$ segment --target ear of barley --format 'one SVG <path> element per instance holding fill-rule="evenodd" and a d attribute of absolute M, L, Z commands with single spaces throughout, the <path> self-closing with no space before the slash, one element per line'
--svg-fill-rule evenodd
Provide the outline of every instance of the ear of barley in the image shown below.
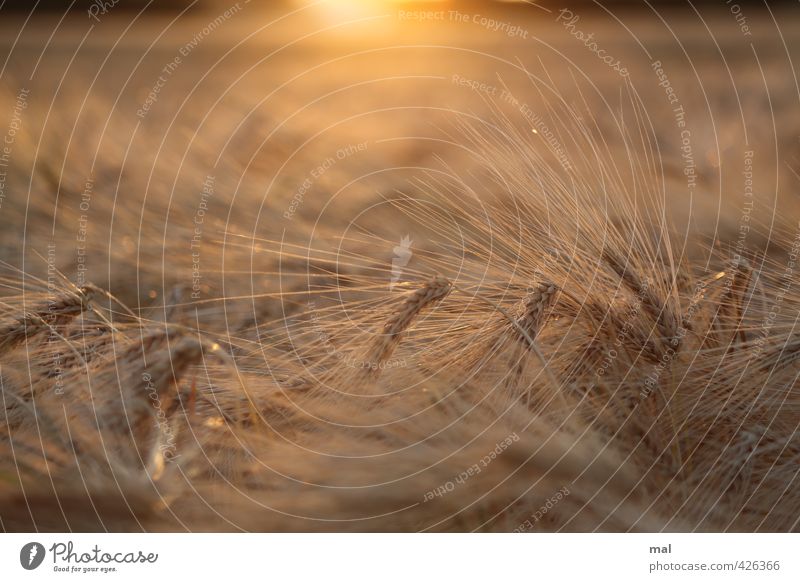
<path fill-rule="evenodd" d="M 479 342 L 475 360 L 471 366 L 480 365 L 487 356 L 504 353 L 509 339 L 521 343 L 529 350 L 536 348 L 531 342 L 535 341 L 548 318 L 559 294 L 559 289 L 555 284 L 548 282 L 539 282 L 519 301 L 513 314 L 513 319 L 507 319 L 503 313 L 498 313 L 497 324 L 501 331 L 499 335 L 488 338 L 488 342 Z M 522 361 L 518 360 L 516 370 L 520 374 Z M 512 359 L 518 359 L 520 354 L 516 354 Z"/>
<path fill-rule="evenodd" d="M 0 327 L 0 353 L 13 348 L 43 332 L 56 326 L 63 325 L 88 309 L 90 302 L 100 290 L 93 285 L 89 284 L 72 292 L 65 292 L 56 296 L 51 300 L 43 302 L 27 313 Z"/>
<path fill-rule="evenodd" d="M 534 341 L 545 323 L 556 300 L 558 295 L 559 289 L 555 284 L 548 282 L 541 282 L 536 285 L 534 289 L 522 300 L 518 309 L 518 316 L 516 321 L 520 328 L 524 330 Z M 520 339 L 525 339 L 524 336 Z"/>
<path fill-rule="evenodd" d="M 203 356 L 203 344 L 195 338 L 182 333 L 158 331 L 147 335 L 122 351 L 118 356 L 113 366 L 107 366 L 93 382 L 98 390 L 108 389 L 102 415 L 105 426 L 142 436 L 150 433 L 153 414 L 163 414 L 168 418 L 174 410 L 178 393 L 174 387 L 186 373 L 190 366 L 201 363 Z M 124 372 L 120 377 L 117 370 Z M 168 337 L 170 342 L 167 348 Z"/>
<path fill-rule="evenodd" d="M 391 316 L 384 325 L 382 332 L 370 351 L 370 361 L 376 365 L 386 361 L 391 355 L 400 341 L 402 335 L 409 327 L 423 309 L 444 299 L 452 291 L 452 285 L 445 277 L 435 276 L 420 288 L 408 294 L 400 306 Z"/>
<path fill-rule="evenodd" d="M 640 297 L 644 311 L 656 321 L 657 328 L 665 342 L 680 342 L 679 331 L 681 323 L 681 318 L 674 307 L 674 303 L 671 298 L 664 300 L 658 296 L 652 286 L 636 272 L 635 267 L 630 262 L 626 263 L 617 253 L 609 249 L 604 249 L 602 256 L 606 262 L 629 290 Z M 678 343 L 673 343 L 674 348 Z"/>

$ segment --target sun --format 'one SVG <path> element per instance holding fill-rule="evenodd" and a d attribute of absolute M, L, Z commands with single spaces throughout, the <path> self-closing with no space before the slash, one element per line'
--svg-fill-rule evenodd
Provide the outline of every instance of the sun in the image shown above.
<path fill-rule="evenodd" d="M 340 18 L 358 18 L 372 15 L 389 10 L 395 10 L 405 4 L 409 4 L 409 0 L 323 0 L 319 6 L 331 15 L 334 15 Z M 433 4 L 444 0 L 426 0 Z"/>

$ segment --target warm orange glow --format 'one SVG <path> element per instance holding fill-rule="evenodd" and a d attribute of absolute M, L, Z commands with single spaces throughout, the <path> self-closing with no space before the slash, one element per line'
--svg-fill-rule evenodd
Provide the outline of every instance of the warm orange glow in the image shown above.
<path fill-rule="evenodd" d="M 355 19 L 377 14 L 395 11 L 402 8 L 403 4 L 408 4 L 408 0 L 326 0 L 320 4 L 320 8 L 326 12 L 328 16 L 334 17 L 340 20 L 344 20 Z M 433 4 L 442 2 L 446 0 L 427 0 Z"/>
<path fill-rule="evenodd" d="M 397 2 L 392 0 L 327 0 L 319 6 L 331 15 L 341 19 L 354 19 L 376 14 L 378 12 L 396 7 Z"/>

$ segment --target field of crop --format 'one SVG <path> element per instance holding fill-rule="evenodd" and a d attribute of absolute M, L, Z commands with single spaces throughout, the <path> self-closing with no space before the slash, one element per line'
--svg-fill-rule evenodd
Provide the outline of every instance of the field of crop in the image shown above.
<path fill-rule="evenodd" d="M 0 14 L 0 497 L 0 531 L 797 531 L 800 527 L 800 328 L 800 84 L 800 15 L 796 6 L 645 9 L 438 3 L 332 1 L 271 7 L 244 0 L 180 12 L 95 11 Z"/>

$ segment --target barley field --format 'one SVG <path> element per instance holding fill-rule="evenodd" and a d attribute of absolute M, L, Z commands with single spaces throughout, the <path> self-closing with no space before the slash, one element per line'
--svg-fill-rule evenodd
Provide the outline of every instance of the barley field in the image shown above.
<path fill-rule="evenodd" d="M 800 528 L 800 328 L 800 84 L 800 10 L 796 3 L 604 4 L 341 1 L 267 2 L 167 3 L 158 10 L 96 2 L 45 10 L 0 7 L 0 383 L 0 529 L 6 531 L 447 531 L 469 532 L 796 531 Z"/>

